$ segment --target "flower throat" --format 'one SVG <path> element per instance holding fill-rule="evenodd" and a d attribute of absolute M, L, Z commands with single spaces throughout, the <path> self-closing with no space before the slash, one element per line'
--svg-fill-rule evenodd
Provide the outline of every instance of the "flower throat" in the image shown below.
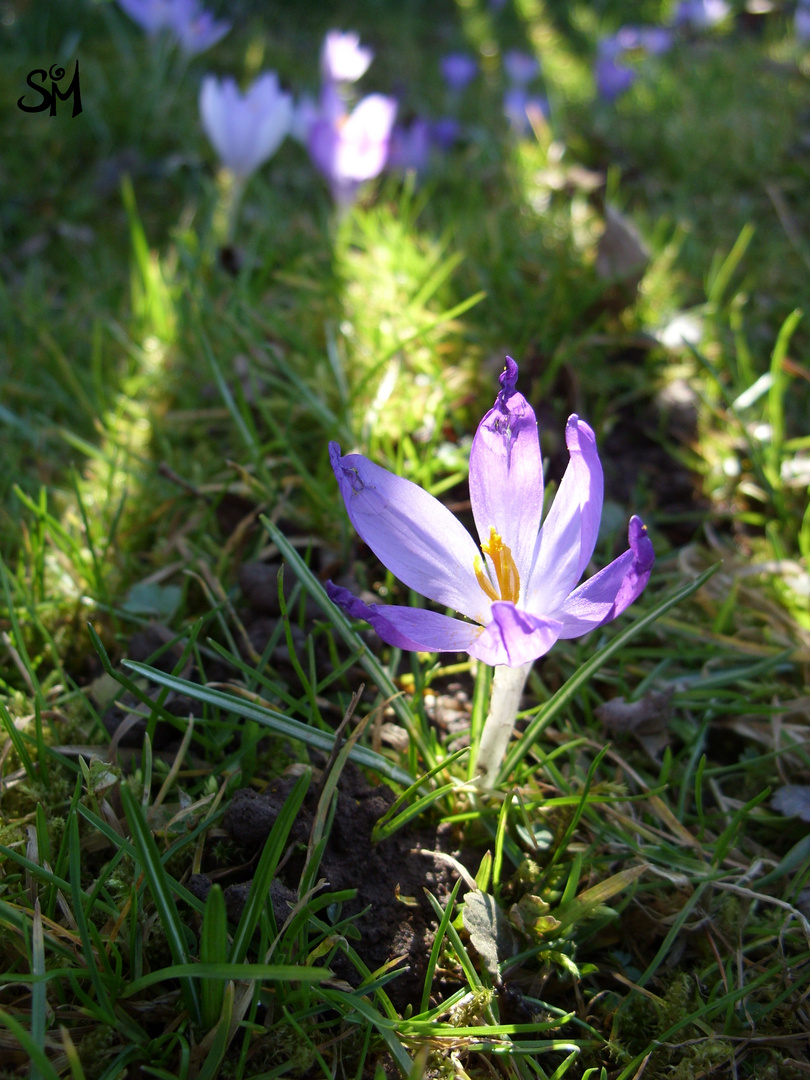
<path fill-rule="evenodd" d="M 491 526 L 489 540 L 481 544 L 482 551 L 491 557 L 494 568 L 499 592 L 496 591 L 485 572 L 483 560 L 478 555 L 473 565 L 477 581 L 485 595 L 493 602 L 502 601 L 517 603 L 520 591 L 520 580 L 518 571 L 510 548 L 504 544 L 502 538 L 495 528 Z"/>

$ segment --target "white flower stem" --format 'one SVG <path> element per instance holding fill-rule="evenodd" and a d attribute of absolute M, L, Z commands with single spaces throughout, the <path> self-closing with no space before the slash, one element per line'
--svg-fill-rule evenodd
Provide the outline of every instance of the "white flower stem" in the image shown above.
<path fill-rule="evenodd" d="M 514 667 L 499 665 L 495 667 L 492 684 L 489 711 L 482 733 L 474 773 L 480 788 L 487 789 L 494 787 L 515 724 L 523 689 L 532 665 L 531 662 L 522 666 Z"/>

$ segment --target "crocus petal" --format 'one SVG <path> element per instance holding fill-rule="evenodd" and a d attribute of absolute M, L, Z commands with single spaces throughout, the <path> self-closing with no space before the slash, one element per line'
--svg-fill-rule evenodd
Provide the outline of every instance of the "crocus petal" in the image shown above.
<path fill-rule="evenodd" d="M 171 25 L 173 14 L 173 6 L 170 0 L 118 0 L 119 5 L 126 14 L 136 22 L 148 33 L 154 33 Z"/>
<path fill-rule="evenodd" d="M 198 11 L 194 5 L 189 16 L 179 16 L 172 27 L 182 50 L 189 56 L 195 56 L 207 50 L 222 39 L 231 30 L 231 24 L 224 21 L 217 21 L 208 11 Z"/>
<path fill-rule="evenodd" d="M 509 82 L 518 87 L 526 87 L 539 73 L 540 67 L 537 59 L 531 55 L 516 49 L 512 49 L 503 54 L 503 67 Z"/>
<path fill-rule="evenodd" d="M 563 624 L 557 619 L 536 617 L 508 602 L 498 601 L 491 605 L 491 621 L 467 650 L 471 656 L 491 665 L 505 664 L 512 667 L 528 663 L 547 653 L 558 638 Z"/>
<path fill-rule="evenodd" d="M 505 370 L 500 378 L 502 388 L 493 406 L 478 426 L 470 454 L 469 485 L 472 510 L 481 543 L 487 542 L 493 527 L 511 550 L 524 590 L 528 581 L 534 545 L 541 519 L 543 502 L 543 483 L 542 462 L 535 413 L 523 395 L 515 390 L 519 366 L 508 356 Z"/>
<path fill-rule="evenodd" d="M 592 429 L 574 414 L 569 418 L 566 429 L 566 440 L 570 455 L 570 460 L 551 508 L 536 541 L 530 581 L 528 586 L 525 607 L 536 615 L 553 614 L 579 580 L 591 557 L 597 540 L 603 500 L 603 474 Z"/>
<path fill-rule="evenodd" d="M 614 100 L 630 88 L 636 80 L 637 74 L 635 70 L 618 63 L 609 57 L 602 57 L 597 59 L 595 70 L 595 77 L 598 95 L 604 100 L 609 102 Z"/>
<path fill-rule="evenodd" d="M 276 73 L 266 72 L 258 77 L 243 96 L 232 78 L 226 78 L 220 83 L 214 76 L 206 76 L 202 82 L 199 103 L 203 127 L 223 164 L 238 176 L 245 178 L 273 155 L 290 129 L 293 113 L 293 103 L 291 95 L 281 91 Z"/>
<path fill-rule="evenodd" d="M 415 484 L 380 467 L 358 454 L 341 455 L 338 443 L 329 445 L 330 458 L 349 517 L 356 531 L 387 568 L 406 585 L 442 605 L 456 610 L 481 623 L 485 622 L 489 602 L 477 582 L 474 569 L 478 549 L 466 529 L 443 504 Z"/>
<path fill-rule="evenodd" d="M 199 99 L 199 105 L 202 124 L 208 138 L 219 156 L 223 158 L 227 150 L 223 137 L 226 126 L 224 111 L 224 98 L 227 89 L 232 80 L 225 78 L 221 85 L 214 75 L 206 75 L 202 81 Z"/>
<path fill-rule="evenodd" d="M 355 82 L 365 73 L 373 59 L 373 50 L 360 46 L 359 34 L 349 32 L 344 33 L 338 30 L 329 30 L 326 35 L 321 52 L 321 70 L 323 78 L 328 81 L 347 82 Z"/>
<path fill-rule="evenodd" d="M 463 91 L 475 77 L 478 71 L 478 66 L 473 57 L 463 53 L 452 53 L 440 59 L 440 68 L 442 75 L 450 90 L 459 93 Z"/>
<path fill-rule="evenodd" d="M 614 619 L 636 600 L 647 584 L 654 561 L 654 549 L 641 519 L 634 515 L 630 520 L 628 532 L 629 549 L 575 590 L 553 614 L 564 623 L 559 638 L 571 638 L 579 636 Z"/>
<path fill-rule="evenodd" d="M 336 178 L 357 181 L 375 178 L 381 172 L 386 163 L 389 141 L 397 110 L 397 101 L 380 94 L 372 94 L 361 100 L 341 127 L 336 166 Z"/>
<path fill-rule="evenodd" d="M 483 631 L 481 626 L 476 625 L 428 610 L 394 605 L 367 605 L 349 591 L 328 581 L 325 588 L 331 600 L 353 618 L 363 619 L 369 623 L 383 641 L 395 647 L 409 651 L 432 652 L 450 651 L 455 652 L 468 652 L 472 644 Z"/>

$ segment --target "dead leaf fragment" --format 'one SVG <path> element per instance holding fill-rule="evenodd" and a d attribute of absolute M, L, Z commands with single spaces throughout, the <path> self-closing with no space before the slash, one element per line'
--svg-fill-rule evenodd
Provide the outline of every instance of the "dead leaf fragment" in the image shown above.
<path fill-rule="evenodd" d="M 493 978 L 497 975 L 499 962 L 516 954 L 518 948 L 516 936 L 508 917 L 492 895 L 477 891 L 467 894 L 462 911 L 464 927 L 469 934 L 472 943 Z"/>
<path fill-rule="evenodd" d="M 672 710 L 671 705 L 674 689 L 669 687 L 661 691 L 650 691 L 637 701 L 628 703 L 625 698 L 615 698 L 604 703 L 595 710 L 597 716 L 609 732 L 616 734 L 630 734 L 637 740 L 651 759 L 657 762 L 661 754 L 669 743 L 668 723 L 670 719 Z"/>

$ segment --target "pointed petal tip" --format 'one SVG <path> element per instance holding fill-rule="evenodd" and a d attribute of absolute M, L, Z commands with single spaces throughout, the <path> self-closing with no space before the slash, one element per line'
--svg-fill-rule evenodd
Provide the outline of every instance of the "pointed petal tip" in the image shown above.
<path fill-rule="evenodd" d="M 572 414 L 568 419 L 565 432 L 566 444 L 570 452 L 582 449 L 582 443 L 586 442 L 595 449 L 596 445 L 596 438 L 593 429 L 583 420 L 576 414 Z"/>
<path fill-rule="evenodd" d="M 499 377 L 499 381 L 503 392 L 510 394 L 515 388 L 519 371 L 517 363 L 510 357 L 506 356 L 504 370 Z"/>
<path fill-rule="evenodd" d="M 646 526 L 640 517 L 633 515 L 630 520 L 628 530 L 628 540 L 630 547 L 634 554 L 638 574 L 648 573 L 654 564 L 655 556 L 653 545 L 648 535 Z"/>

